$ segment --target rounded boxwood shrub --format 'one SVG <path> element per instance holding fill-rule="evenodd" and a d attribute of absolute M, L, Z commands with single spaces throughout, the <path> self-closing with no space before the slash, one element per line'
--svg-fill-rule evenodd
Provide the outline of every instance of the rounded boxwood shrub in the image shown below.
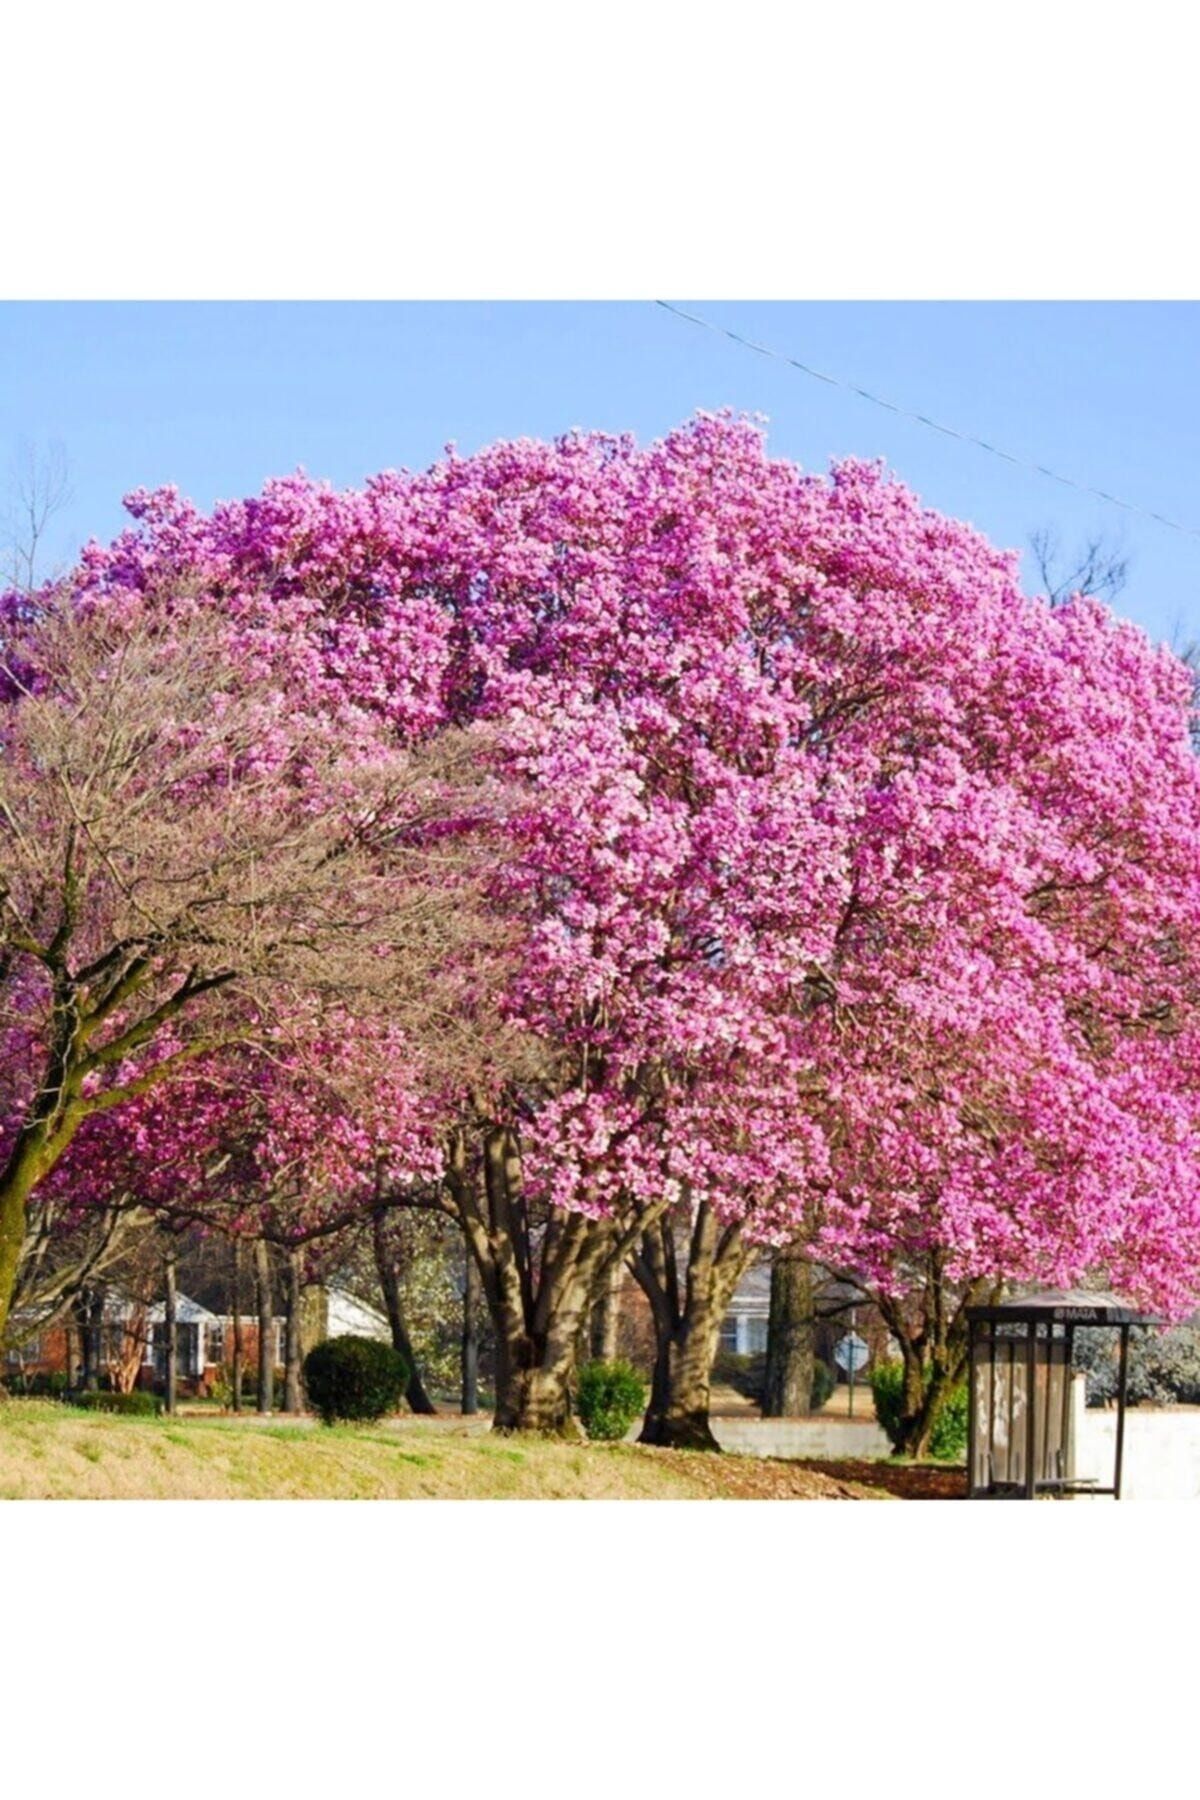
<path fill-rule="evenodd" d="M 133 1416 L 155 1416 L 161 1412 L 161 1401 L 150 1391 L 135 1389 L 127 1393 L 101 1390 L 97 1391 L 86 1391 L 70 1396 L 70 1403 L 86 1410 Z"/>
<path fill-rule="evenodd" d="M 628 1361 L 616 1360 L 611 1362 L 594 1361 L 581 1366 L 577 1378 L 577 1405 L 580 1418 L 590 1440 L 617 1441 L 623 1438 L 644 1409 L 646 1401 L 646 1383 Z"/>
<path fill-rule="evenodd" d="M 335 1421 L 374 1420 L 396 1410 L 407 1386 L 409 1371 L 404 1359 L 392 1346 L 374 1339 L 348 1334 L 327 1339 L 310 1351 L 304 1362 L 304 1378 L 309 1400 L 325 1424 L 332 1425 Z"/>

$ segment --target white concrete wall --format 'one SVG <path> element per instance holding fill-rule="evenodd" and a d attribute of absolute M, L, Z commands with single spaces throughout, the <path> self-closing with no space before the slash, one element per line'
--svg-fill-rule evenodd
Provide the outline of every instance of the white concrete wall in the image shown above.
<path fill-rule="evenodd" d="M 711 1418 L 712 1430 L 723 1450 L 756 1456 L 827 1459 L 881 1459 L 890 1455 L 890 1445 L 885 1433 L 873 1418 L 858 1420 L 818 1415 L 805 1419 Z"/>
<path fill-rule="evenodd" d="M 1122 1499 L 1200 1499 L 1200 1410 L 1150 1409 L 1140 1407 L 1126 1410 L 1122 1484 Z M 1117 1417 L 1114 1410 L 1077 1408 L 1075 1414 L 1075 1469 L 1077 1476 L 1095 1478 L 1104 1486 L 1112 1485 Z"/>

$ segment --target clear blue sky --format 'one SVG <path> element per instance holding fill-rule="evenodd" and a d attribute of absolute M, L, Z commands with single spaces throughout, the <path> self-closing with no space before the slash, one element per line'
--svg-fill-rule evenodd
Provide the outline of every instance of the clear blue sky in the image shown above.
<path fill-rule="evenodd" d="M 686 324 L 647 303 L 457 303 L 0 304 L 0 467 L 27 441 L 61 440 L 70 458 L 75 497 L 54 528 L 50 557 L 66 561 L 89 534 L 108 538 L 120 525 L 122 492 L 172 481 L 200 504 L 256 490 L 265 477 L 299 467 L 346 485 L 381 467 L 424 466 L 452 439 L 465 452 L 504 435 L 551 435 L 575 425 L 654 436 L 698 409 L 728 406 L 768 415 L 771 449 L 817 469 L 839 454 L 881 456 L 935 507 L 973 522 L 998 543 L 1022 548 L 1031 529 L 1052 523 L 1069 544 L 1098 529 L 1120 539 L 1132 562 L 1130 585 L 1117 606 L 1157 637 L 1200 633 L 1200 536 L 1182 536 L 1004 463 Z M 1186 303 L 707 303 L 679 303 L 884 397 L 1200 529 L 1200 306 Z"/>

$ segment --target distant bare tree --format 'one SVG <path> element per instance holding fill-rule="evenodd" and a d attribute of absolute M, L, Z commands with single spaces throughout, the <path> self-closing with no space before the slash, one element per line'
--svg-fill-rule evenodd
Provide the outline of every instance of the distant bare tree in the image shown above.
<path fill-rule="evenodd" d="M 337 796 L 337 807 L 315 806 L 250 755 L 261 740 L 259 697 L 228 665 L 218 623 L 208 615 L 176 619 L 167 635 L 150 618 L 130 624 L 47 601 L 31 645 L 0 645 L 0 678 L 9 685 L 0 738 L 0 1041 L 20 1052 L 0 1060 L 0 1082 L 11 1125 L 0 1169 L 0 1335 L 34 1228 L 28 1203 L 87 1119 L 148 1091 L 212 1051 L 257 1031 L 275 1000 L 284 1012 L 299 994 L 376 1006 L 402 1026 L 419 1017 L 432 1044 L 448 1006 L 435 973 L 455 958 L 478 959 L 495 934 L 463 879 L 447 885 L 457 861 L 472 868 L 470 850 L 392 842 L 390 821 L 413 816 L 443 782 L 473 779 L 477 758 L 470 742 L 348 767 L 338 746 L 304 747 L 311 792 Z M 20 661 L 36 653 L 36 678 Z"/>
<path fill-rule="evenodd" d="M 1074 555 L 1064 550 L 1058 531 L 1051 527 L 1044 527 L 1031 533 L 1029 542 L 1043 589 L 1052 606 L 1063 605 L 1073 594 L 1082 593 L 1111 603 L 1125 590 L 1129 576 L 1129 560 L 1118 545 L 1100 535 L 1086 539 Z"/>
<path fill-rule="evenodd" d="M 29 442 L 21 443 L 10 471 L 7 502 L 0 520 L 0 584 L 28 593 L 38 586 L 39 559 L 50 522 L 72 499 L 69 463 L 63 444 L 54 440 L 44 450 Z"/>

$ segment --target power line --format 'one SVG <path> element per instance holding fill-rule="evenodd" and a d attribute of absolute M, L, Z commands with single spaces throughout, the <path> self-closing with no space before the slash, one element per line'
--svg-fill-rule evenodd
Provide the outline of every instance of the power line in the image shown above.
<path fill-rule="evenodd" d="M 822 383 L 843 389 L 876 406 L 949 437 L 972 445 L 1015 466 L 1038 474 L 1131 513 L 1151 520 L 1178 533 L 1200 538 L 1200 529 L 1182 523 L 1037 463 L 1015 455 L 972 434 L 958 430 L 894 403 L 857 385 L 817 369 L 784 352 L 751 340 L 728 328 L 662 300 L 656 300 L 654 304 L 677 317 L 725 338 L 762 356 L 781 362 Z"/>

